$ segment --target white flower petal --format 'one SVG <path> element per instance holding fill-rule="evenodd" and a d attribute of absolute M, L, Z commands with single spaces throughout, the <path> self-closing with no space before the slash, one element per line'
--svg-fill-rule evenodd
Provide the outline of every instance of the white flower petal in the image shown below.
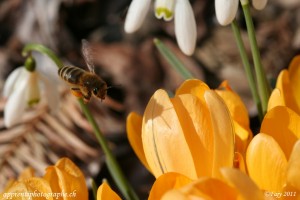
<path fill-rule="evenodd" d="M 181 50 L 187 55 L 192 55 L 195 49 L 196 44 L 197 36 L 196 24 L 194 14 L 191 6 L 188 0 L 177 0 L 175 6 L 175 32 L 178 44 Z"/>
<path fill-rule="evenodd" d="M 52 84 L 52 82 L 47 79 L 48 78 L 41 74 L 39 74 L 39 77 L 44 86 L 43 90 L 45 95 L 47 99 L 48 105 L 51 111 L 52 112 L 56 112 L 58 110 L 59 106 L 59 94 L 57 86 L 58 85 Z"/>
<path fill-rule="evenodd" d="M 217 19 L 221 25 L 227 25 L 231 23 L 235 17 L 237 12 L 239 0 L 215 0 L 215 7 L 216 15 Z"/>
<path fill-rule="evenodd" d="M 132 33 L 139 29 L 141 26 L 146 16 L 150 6 L 151 0 L 133 0 L 128 10 L 125 22 L 125 24 L 124 28 L 127 33 Z"/>
<path fill-rule="evenodd" d="M 6 81 L 5 82 L 3 90 L 3 96 L 5 97 L 9 97 L 13 91 L 14 87 L 15 84 L 17 80 L 22 72 L 23 69 L 24 71 L 24 67 L 20 67 L 16 69 L 11 73 L 10 73 Z"/>
<path fill-rule="evenodd" d="M 7 100 L 4 110 L 4 125 L 8 128 L 20 122 L 22 116 L 24 112 L 27 105 L 25 98 L 27 92 L 26 88 L 29 86 L 25 83 L 25 84 L 18 85 L 20 86 L 9 96 L 8 102 Z M 28 75 L 27 78 L 29 78 Z"/>
<path fill-rule="evenodd" d="M 156 0 L 155 3 L 155 15 L 158 19 L 162 19 L 162 17 L 165 21 L 169 21 L 173 19 L 174 11 L 175 0 Z"/>
<path fill-rule="evenodd" d="M 261 9 L 265 8 L 266 4 L 267 4 L 267 0 L 252 0 L 252 4 L 254 8 L 258 10 L 263 10 Z"/>

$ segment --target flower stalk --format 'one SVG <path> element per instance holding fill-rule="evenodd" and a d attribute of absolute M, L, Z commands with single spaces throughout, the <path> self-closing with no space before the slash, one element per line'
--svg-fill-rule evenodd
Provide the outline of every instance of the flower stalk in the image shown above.
<path fill-rule="evenodd" d="M 110 149 L 106 140 L 103 134 L 97 124 L 89 109 L 82 99 L 79 99 L 79 103 L 87 119 L 91 125 L 94 131 L 96 137 L 106 157 L 106 163 L 110 172 L 112 177 L 125 198 L 128 199 L 132 200 L 136 200 L 139 198 L 138 197 L 131 186 L 130 186 L 123 173 L 113 154 Z M 40 53 L 44 54 L 53 60 L 57 66 L 59 68 L 63 67 L 63 64 L 59 58 L 49 49 L 42 45 L 38 44 L 29 44 L 24 47 L 22 54 L 23 56 L 27 56 L 29 55 L 31 51 L 36 51 Z"/>
<path fill-rule="evenodd" d="M 268 84 L 264 70 L 261 61 L 260 53 L 258 47 L 253 23 L 250 12 L 250 5 L 248 0 L 241 0 L 242 7 L 245 18 L 247 29 L 251 47 L 254 64 L 255 71 L 256 75 L 258 88 L 261 99 L 262 105 L 262 109 L 263 115 L 266 113 L 267 109 L 268 101 L 270 94 L 271 89 L 269 84 Z"/>
<path fill-rule="evenodd" d="M 237 20 L 233 20 L 231 24 L 231 25 L 235 38 L 240 54 L 243 64 L 246 75 L 248 82 L 252 95 L 253 98 L 257 108 L 258 114 L 261 121 L 263 118 L 263 114 L 261 102 L 255 81 L 255 80 L 251 67 L 245 48 L 241 35 L 240 30 L 236 21 Z"/>

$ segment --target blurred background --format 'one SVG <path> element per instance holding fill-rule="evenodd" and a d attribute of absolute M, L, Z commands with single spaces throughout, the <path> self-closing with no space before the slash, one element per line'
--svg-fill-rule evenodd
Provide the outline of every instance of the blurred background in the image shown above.
<path fill-rule="evenodd" d="M 256 111 L 233 35 L 230 27 L 221 27 L 216 20 L 214 10 L 214 1 L 202 0 L 191 0 L 197 24 L 198 37 L 196 50 L 193 56 L 187 57 L 178 49 L 174 33 L 174 22 L 164 22 L 155 18 L 152 6 L 141 29 L 133 34 L 125 34 L 123 26 L 130 0 L 0 0 L 0 86 L 1 90 L 8 74 L 25 62 L 21 54 L 22 48 L 29 43 L 37 43 L 42 44 L 53 50 L 64 62 L 87 69 L 81 53 L 81 39 L 89 40 L 92 49 L 96 73 L 102 77 L 109 85 L 118 86 L 108 90 L 109 99 L 102 102 L 93 98 L 89 105 L 102 131 L 106 136 L 126 175 L 141 197 L 146 198 L 154 179 L 139 162 L 128 143 L 126 133 L 126 116 L 132 111 L 142 114 L 149 99 L 156 89 L 163 88 L 172 92 L 183 82 L 182 77 L 170 67 L 154 46 L 153 39 L 158 37 L 170 48 L 192 73 L 195 77 L 204 81 L 212 88 L 216 88 L 224 80 L 228 80 L 233 90 L 239 94 L 248 108 L 254 134 L 258 131 L 256 124 Z M 68 156 L 82 169 L 90 183 L 89 177 L 94 178 L 99 185 L 104 177 L 113 185 L 105 165 L 102 152 L 88 123 L 85 119 L 74 97 L 64 83 L 54 82 L 59 85 L 60 96 L 60 108 L 58 113 L 52 114 L 43 101 L 27 112 L 22 123 L 7 130 L 3 124 L 3 109 L 5 105 L 5 99 L 1 97 L 0 106 L 1 115 L 0 124 L 0 192 L 10 178 L 16 178 L 25 167 L 32 166 L 38 175 L 43 175 L 45 167 L 56 162 L 59 157 Z M 270 82 L 274 83 L 280 70 L 287 67 L 291 59 L 300 52 L 300 0 L 269 0 L 267 7 L 261 11 L 252 10 L 255 27 L 263 64 Z M 240 9 L 237 17 L 250 58 L 251 57 L 244 20 Z M 54 65 L 47 58 L 41 56 L 38 62 L 43 66 Z"/>

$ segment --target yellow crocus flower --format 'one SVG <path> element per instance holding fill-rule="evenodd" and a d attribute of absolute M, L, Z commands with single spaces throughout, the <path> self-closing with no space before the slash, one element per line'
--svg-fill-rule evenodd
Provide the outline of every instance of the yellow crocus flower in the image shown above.
<path fill-rule="evenodd" d="M 141 161 L 153 174 L 156 178 L 165 173 L 170 172 L 175 172 L 183 174 L 192 179 L 196 179 L 202 176 L 220 177 L 219 167 L 229 166 L 233 166 L 234 152 L 234 132 L 231 118 L 228 110 L 224 102 L 216 92 L 210 89 L 204 82 L 197 80 L 186 80 L 178 89 L 174 97 L 171 99 L 163 89 L 157 90 L 151 98 L 145 110 L 143 117 L 135 113 L 130 113 L 127 119 L 127 131 L 129 140 L 134 150 Z"/>
<path fill-rule="evenodd" d="M 287 157 L 282 149 L 275 139 L 269 135 L 262 133 L 257 134 L 250 143 L 247 152 L 246 161 L 248 169 L 249 175 L 259 187 L 260 189 L 264 190 L 266 195 L 269 196 L 281 195 L 280 198 L 289 199 L 300 199 L 300 155 L 300 139 L 294 144 L 290 155 Z"/>
<path fill-rule="evenodd" d="M 56 199 L 63 200 L 88 200 L 88 190 L 86 185 L 84 176 L 80 170 L 72 161 L 67 158 L 61 158 L 54 166 L 50 166 L 46 169 L 46 173 L 44 177 L 34 177 L 34 170 L 30 168 L 25 169 L 19 176 L 18 180 L 13 180 L 9 182 L 4 190 L 0 195 L 0 200 L 5 199 L 21 200 L 25 199 L 40 200 L 46 199 L 49 200 Z"/>

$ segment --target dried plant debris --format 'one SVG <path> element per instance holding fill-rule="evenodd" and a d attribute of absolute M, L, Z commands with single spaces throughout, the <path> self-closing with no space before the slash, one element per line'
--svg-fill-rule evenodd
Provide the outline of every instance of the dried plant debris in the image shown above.
<path fill-rule="evenodd" d="M 10 178 L 15 178 L 28 166 L 33 167 L 38 175 L 44 174 L 45 167 L 56 162 L 60 157 L 67 156 L 77 162 L 88 176 L 94 176 L 98 173 L 101 166 L 101 161 L 102 153 L 91 131 L 91 127 L 83 116 L 76 100 L 71 94 L 66 93 L 62 96 L 61 103 L 61 107 L 57 113 L 53 114 L 49 113 L 48 109 L 45 103 L 41 102 L 37 107 L 28 110 L 24 116 L 21 123 L 9 129 L 5 129 L 3 122 L 3 110 L 6 102 L 2 99 L 0 109 L 2 116 L 0 122 L 0 189 L 1 191 Z"/>

